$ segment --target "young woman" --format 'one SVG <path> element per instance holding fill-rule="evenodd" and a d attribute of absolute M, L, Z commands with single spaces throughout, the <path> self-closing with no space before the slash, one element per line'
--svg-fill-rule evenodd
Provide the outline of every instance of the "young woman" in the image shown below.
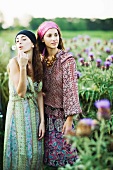
<path fill-rule="evenodd" d="M 76 64 L 74 59 L 71 54 L 64 51 L 63 41 L 62 41 L 60 29 L 57 24 L 51 21 L 46 21 L 40 25 L 37 31 L 37 43 L 43 64 L 44 77 L 43 82 L 44 104 L 45 111 L 46 127 L 44 147 L 44 163 L 50 166 L 57 168 L 61 166 L 65 166 L 67 163 L 72 164 L 77 160 L 77 154 L 76 150 L 71 151 L 71 145 L 67 143 L 64 137 L 72 129 L 73 123 L 73 115 L 79 115 L 82 111 L 80 106 L 78 92 L 77 77 Z"/>
<path fill-rule="evenodd" d="M 43 165 L 43 147 L 42 143 L 43 143 L 42 139 L 44 135 L 45 131 L 44 118 L 43 99 L 42 92 L 42 65 L 41 60 L 37 56 L 36 38 L 34 33 L 28 30 L 23 30 L 16 34 L 15 41 L 18 52 L 17 56 L 11 59 L 8 65 L 9 75 L 9 99 L 6 116 L 5 135 L 4 142 L 4 146 L 3 169 L 6 170 L 31 170 L 29 169 L 36 170 L 42 170 L 43 168 L 42 163 Z"/>

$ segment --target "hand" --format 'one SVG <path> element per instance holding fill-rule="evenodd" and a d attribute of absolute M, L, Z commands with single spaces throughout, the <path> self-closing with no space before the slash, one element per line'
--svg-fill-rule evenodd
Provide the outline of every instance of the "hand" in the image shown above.
<path fill-rule="evenodd" d="M 72 126 L 73 122 L 72 116 L 69 116 L 66 120 L 63 126 L 62 132 L 64 135 L 65 140 L 66 139 L 67 144 L 69 144 L 69 139 L 65 136 L 69 135 L 72 130 Z"/>
<path fill-rule="evenodd" d="M 64 124 L 62 129 L 62 133 L 65 135 L 69 135 L 68 134 L 72 129 L 72 123 L 74 122 L 70 122 L 66 120 Z"/>
<path fill-rule="evenodd" d="M 73 116 L 69 116 L 69 118 L 68 116 L 63 126 L 62 133 L 65 135 L 67 135 L 69 132 L 70 131 L 72 130 L 73 118 Z"/>
<path fill-rule="evenodd" d="M 38 138 L 39 136 L 38 140 L 39 140 L 43 138 L 45 133 L 45 126 L 44 122 L 42 123 L 40 123 L 39 128 L 39 135 Z"/>
<path fill-rule="evenodd" d="M 20 68 L 25 67 L 27 66 L 28 62 L 28 55 L 22 51 L 19 51 L 18 57 L 19 55 L 18 60 L 18 61 Z"/>

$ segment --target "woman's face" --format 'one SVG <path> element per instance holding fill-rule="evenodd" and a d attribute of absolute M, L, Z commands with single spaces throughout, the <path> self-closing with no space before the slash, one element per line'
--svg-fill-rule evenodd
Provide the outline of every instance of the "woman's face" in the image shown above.
<path fill-rule="evenodd" d="M 31 48 L 32 50 L 34 46 L 30 39 L 25 35 L 21 34 L 17 36 L 16 39 L 16 45 L 18 50 L 22 50 L 23 52 L 27 52 L 31 50 Z"/>
<path fill-rule="evenodd" d="M 57 29 L 53 28 L 51 29 L 49 29 L 45 34 L 42 40 L 42 42 L 44 42 L 47 48 L 49 48 L 53 49 L 58 47 L 59 41 L 59 35 Z"/>

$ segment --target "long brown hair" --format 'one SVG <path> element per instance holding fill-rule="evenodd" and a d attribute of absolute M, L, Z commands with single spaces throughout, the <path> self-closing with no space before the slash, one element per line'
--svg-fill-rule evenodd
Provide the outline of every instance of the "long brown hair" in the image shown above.
<path fill-rule="evenodd" d="M 42 81 L 43 77 L 43 69 L 42 64 L 39 53 L 37 46 L 37 44 L 35 44 L 33 50 L 33 57 L 32 61 L 33 65 L 34 79 L 34 81 L 38 82 Z"/>

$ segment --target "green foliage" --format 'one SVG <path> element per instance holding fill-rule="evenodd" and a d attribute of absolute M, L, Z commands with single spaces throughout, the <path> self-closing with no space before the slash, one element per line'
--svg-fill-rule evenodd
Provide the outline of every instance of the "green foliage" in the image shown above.
<path fill-rule="evenodd" d="M 112 105 L 113 87 L 113 66 L 111 66 L 109 70 L 101 71 L 103 70 L 95 68 L 94 64 L 93 63 L 90 67 L 84 68 L 84 66 L 82 72 L 83 76 L 79 79 L 79 92 L 82 105 L 83 110 L 90 114 L 90 111 L 93 110 L 94 110 L 94 108 L 93 106 L 95 101 L 97 100 L 106 98 L 110 100 Z"/>
<path fill-rule="evenodd" d="M 8 42 L 0 41 L 0 99 L 1 103 L 0 104 L 2 108 L 0 109 L 2 109 L 2 113 L 4 116 L 5 117 L 6 108 L 8 100 L 8 81 L 7 68 L 7 64 L 9 60 L 10 56 L 10 51 L 9 44 Z"/>
<path fill-rule="evenodd" d="M 113 54 L 113 46 L 110 42 L 110 39 L 106 40 L 107 39 L 103 39 L 97 38 L 99 39 L 92 37 L 87 37 L 87 35 L 78 35 L 73 38 L 74 39 L 69 39 L 65 40 L 66 49 L 69 48 L 69 51 L 73 53 L 74 56 L 76 61 L 77 69 L 81 74 L 81 76 L 78 81 L 79 91 L 80 100 L 83 111 L 84 116 L 87 116 L 94 117 L 93 110 L 95 111 L 94 104 L 95 100 L 100 100 L 98 99 L 107 98 L 113 105 L 112 95 L 113 97 L 113 64 L 110 65 L 109 69 L 107 69 L 103 70 L 102 67 L 98 68 L 96 64 L 96 59 L 100 58 L 102 61 L 101 66 L 104 66 L 104 62 L 106 61 L 109 56 Z M 88 63 L 88 66 L 84 65 L 83 67 L 79 61 L 80 58 L 83 58 L 85 63 Z M 89 58 L 89 53 L 92 53 L 94 58 L 92 62 L 90 56 Z M 110 48 L 110 52 L 106 52 L 106 48 Z M 92 116 L 91 114 L 92 112 Z"/>
<path fill-rule="evenodd" d="M 59 168 L 59 170 L 98 170 L 112 170 L 113 168 L 113 163 L 112 159 L 113 155 L 113 137 L 111 134 L 113 131 L 111 133 L 109 125 L 112 125 L 113 121 L 113 116 L 110 120 L 106 120 L 102 119 L 99 123 L 99 127 L 95 130 L 92 133 L 89 137 L 85 137 L 67 136 L 67 137 L 70 141 L 72 144 L 72 149 L 75 148 L 77 148 L 79 158 L 72 166 L 68 164 L 64 167 Z M 113 130 L 113 125 L 111 129 Z"/>

